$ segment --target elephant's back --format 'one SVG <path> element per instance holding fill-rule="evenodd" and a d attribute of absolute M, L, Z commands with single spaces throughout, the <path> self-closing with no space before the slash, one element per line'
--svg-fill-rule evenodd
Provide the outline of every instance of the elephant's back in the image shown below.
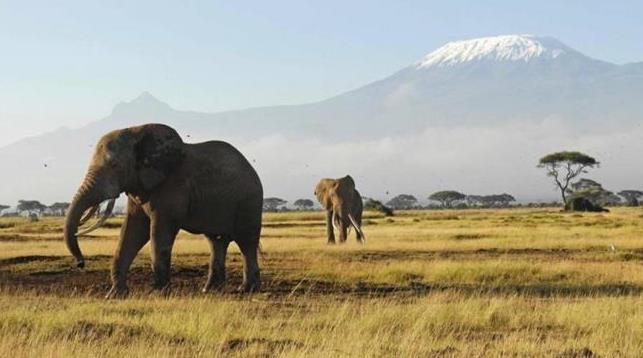
<path fill-rule="evenodd" d="M 255 192 L 259 191 L 262 195 L 262 187 L 260 179 L 254 168 L 248 160 L 239 150 L 229 143 L 222 141 L 210 141 L 202 143 L 188 144 L 187 151 L 190 169 L 198 177 L 203 180 L 207 180 L 211 185 L 236 185 L 246 192 Z"/>
<path fill-rule="evenodd" d="M 222 141 L 211 141 L 197 144 L 186 144 L 184 164 L 177 175 L 188 188 L 189 192 L 189 205 L 186 217 L 184 228 L 190 232 L 217 235 L 234 232 L 239 235 L 239 229 L 233 226 L 240 220 L 248 226 L 245 230 L 255 233 L 260 231 L 263 190 L 260 179 L 252 166 L 239 150 L 230 144 Z"/>

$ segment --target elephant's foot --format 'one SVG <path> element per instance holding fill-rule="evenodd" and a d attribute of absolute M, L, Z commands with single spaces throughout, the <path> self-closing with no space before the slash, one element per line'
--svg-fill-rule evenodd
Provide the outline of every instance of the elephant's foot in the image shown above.
<path fill-rule="evenodd" d="M 335 240 L 328 240 L 327 243 L 327 245 L 334 245 L 336 244 Z"/>
<path fill-rule="evenodd" d="M 237 290 L 237 292 L 242 293 L 256 293 L 260 291 L 260 288 L 261 284 L 259 283 L 250 284 L 248 283 L 243 283 Z"/>
<path fill-rule="evenodd" d="M 261 285 L 260 275 L 258 271 L 253 275 L 248 275 L 248 278 L 244 280 L 242 284 L 238 289 L 239 292 L 246 293 L 255 293 L 260 291 Z"/>
<path fill-rule="evenodd" d="M 114 285 L 108 292 L 105 297 L 105 299 L 121 299 L 125 298 L 129 295 L 129 291 L 127 287 L 128 286 L 124 286 Z"/>
<path fill-rule="evenodd" d="M 149 295 L 163 297 L 167 297 L 170 295 L 171 291 L 171 287 L 169 283 L 165 284 L 154 284 L 151 289 L 148 293 Z"/>

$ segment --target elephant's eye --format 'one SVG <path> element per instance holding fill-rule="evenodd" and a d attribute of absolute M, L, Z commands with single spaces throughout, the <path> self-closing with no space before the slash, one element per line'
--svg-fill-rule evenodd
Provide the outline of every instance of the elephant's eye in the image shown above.
<path fill-rule="evenodd" d="M 105 154 L 104 158 L 106 162 L 112 162 L 115 157 L 114 153 L 112 151 L 108 150 L 104 152 L 106 153 Z"/>

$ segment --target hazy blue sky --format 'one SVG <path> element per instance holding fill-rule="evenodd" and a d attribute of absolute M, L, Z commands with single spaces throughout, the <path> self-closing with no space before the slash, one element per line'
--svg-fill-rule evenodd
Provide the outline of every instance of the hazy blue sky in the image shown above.
<path fill-rule="evenodd" d="M 177 1 L 0 1 L 0 145 L 61 126 L 76 126 L 106 116 L 117 102 L 129 100 L 146 90 L 177 108 L 212 111 L 276 104 L 301 103 L 325 98 L 385 76 L 413 62 L 447 41 L 501 34 L 526 33 L 554 36 L 589 56 L 617 63 L 643 61 L 643 4 L 639 1 L 359 1 L 182 1 L 180 6 Z"/>

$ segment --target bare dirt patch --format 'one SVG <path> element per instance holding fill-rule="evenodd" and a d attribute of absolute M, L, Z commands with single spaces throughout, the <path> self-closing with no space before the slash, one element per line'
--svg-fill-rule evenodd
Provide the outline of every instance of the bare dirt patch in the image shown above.
<path fill-rule="evenodd" d="M 265 266 L 262 277 L 262 294 L 268 297 L 276 297 L 308 295 L 346 295 L 370 297 L 398 296 L 415 296 L 448 291 L 472 295 L 486 294 L 499 295 L 511 295 L 516 294 L 539 297 L 549 297 L 562 296 L 568 297 L 603 296 L 617 296 L 639 294 L 643 292 L 643 287 L 627 283 L 593 284 L 575 284 L 551 283 L 497 286 L 492 284 L 432 283 L 421 282 L 419 277 L 410 276 L 400 284 L 383 284 L 365 281 L 349 282 L 341 282 L 316 278 L 303 278 L 299 279 L 284 275 L 283 269 L 277 263 Z M 74 296 L 103 297 L 110 287 L 109 256 L 88 257 L 88 269 L 78 269 L 73 266 L 73 260 L 65 257 L 47 256 L 27 256 L 0 261 L 0 288 L 5 291 L 64 296 Z M 172 266 L 172 283 L 171 296 L 199 296 L 203 295 L 200 291 L 206 280 L 208 267 L 205 255 L 201 257 L 182 257 Z M 132 268 L 128 279 L 131 295 L 142 296 L 159 293 L 152 290 L 153 274 L 148 260 L 140 260 Z M 222 291 L 215 294 L 238 295 L 237 288 L 242 284 L 242 266 L 240 254 L 230 256 L 226 285 Z M 371 252 L 369 259 L 382 259 L 382 252 L 377 256 Z M 15 269 L 17 265 L 22 265 L 20 270 Z M 196 260 L 202 264 L 194 264 Z"/>

